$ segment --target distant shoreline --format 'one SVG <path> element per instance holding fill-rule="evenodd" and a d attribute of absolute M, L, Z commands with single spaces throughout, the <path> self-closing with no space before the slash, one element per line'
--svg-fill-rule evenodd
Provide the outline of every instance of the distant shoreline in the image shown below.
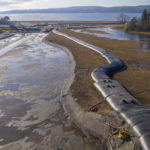
<path fill-rule="evenodd" d="M 112 13 L 107 12 L 105 13 L 15 13 L 10 13 L 0 14 L 0 16 L 9 16 L 12 21 L 57 21 L 61 20 L 68 21 L 117 21 L 119 16 L 120 12 L 114 13 L 116 12 Z M 129 20 L 130 19 L 134 17 L 138 17 L 138 19 L 141 15 L 141 13 L 127 13 L 125 14 L 129 16 Z"/>
<path fill-rule="evenodd" d="M 114 7 L 116 6 L 110 7 L 94 6 L 77 6 L 61 8 L 55 8 L 39 9 L 29 9 L 15 10 L 1 11 L 0 13 L 5 13 L 3 14 L 10 13 L 107 13 L 105 12 L 114 13 L 118 13 L 122 12 L 127 13 L 140 13 L 145 9 L 149 9 L 150 11 L 150 5 L 143 5 L 139 6 L 120 6 Z"/>

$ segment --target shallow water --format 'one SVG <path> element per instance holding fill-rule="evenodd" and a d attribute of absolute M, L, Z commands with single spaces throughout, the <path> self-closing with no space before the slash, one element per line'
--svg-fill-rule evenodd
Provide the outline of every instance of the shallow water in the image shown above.
<path fill-rule="evenodd" d="M 131 33 L 127 33 L 123 31 L 118 29 L 104 28 L 90 28 L 91 30 L 102 31 L 109 33 L 109 34 L 93 33 L 85 32 L 83 33 L 94 35 L 100 37 L 104 37 L 113 39 L 122 40 L 136 40 L 140 42 L 141 46 L 141 50 L 144 50 L 146 52 L 150 52 L 150 36 L 148 35 L 137 34 Z M 80 32 L 80 30 L 75 30 L 78 32 Z"/>
<path fill-rule="evenodd" d="M 90 138 L 85 137 L 79 129 L 71 122 L 69 118 L 65 113 L 60 102 L 60 94 L 63 87 L 65 81 L 69 76 L 69 69 L 70 67 L 69 58 L 66 52 L 59 48 L 47 44 L 41 41 L 47 34 L 40 34 L 29 34 L 17 45 L 11 47 L 11 50 L 7 51 L 7 48 L 5 48 L 6 52 L 0 55 L 0 134 L 0 150 L 7 150 L 9 149 L 14 150 L 64 150 L 81 150 L 85 149 L 90 150 L 98 150 L 101 145 L 98 141 L 93 138 L 89 137 Z"/>
<path fill-rule="evenodd" d="M 15 35 L 8 38 L 7 38 L 0 40 L 0 49 L 1 49 L 16 41 L 22 38 L 22 35 L 20 34 L 15 34 Z"/>

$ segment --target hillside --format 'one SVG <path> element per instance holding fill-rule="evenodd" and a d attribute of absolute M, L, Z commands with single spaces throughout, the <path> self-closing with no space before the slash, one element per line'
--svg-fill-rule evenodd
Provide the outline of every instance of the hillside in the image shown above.
<path fill-rule="evenodd" d="M 148 9 L 150 12 L 150 5 L 146 5 L 144 6 L 128 6 L 112 7 L 108 7 L 92 6 L 79 6 L 75 7 L 61 8 L 57 8 L 41 9 L 35 9 L 19 10 L 2 11 L 0 11 L 1 14 L 12 13 L 104 13 L 109 12 L 107 13 L 112 12 L 117 13 L 117 12 L 134 13 L 141 13 L 144 9 Z"/>

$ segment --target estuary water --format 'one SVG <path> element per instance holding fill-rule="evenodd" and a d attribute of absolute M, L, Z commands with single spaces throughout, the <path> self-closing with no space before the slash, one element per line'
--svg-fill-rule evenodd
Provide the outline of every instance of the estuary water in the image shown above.
<path fill-rule="evenodd" d="M 16 21 L 50 21 L 48 20 L 55 21 L 61 20 L 68 21 L 116 21 L 118 19 L 119 13 L 34 13 L 28 14 L 28 13 L 26 14 L 0 14 L 1 17 L 6 15 L 10 17 L 11 20 Z M 134 17 L 140 17 L 141 15 L 141 13 L 127 13 L 125 14 L 129 16 L 129 20 L 130 19 Z"/>
<path fill-rule="evenodd" d="M 71 122 L 69 118 L 65 113 L 60 102 L 60 94 L 63 88 L 65 82 L 68 78 L 70 74 L 69 72 L 71 64 L 68 54 L 64 50 L 45 43 L 42 39 L 47 35 L 42 33 L 37 33 L 35 34 L 28 34 L 20 38 L 21 36 L 13 37 L 16 39 L 9 38 L 0 50 L 4 52 L 0 56 L 0 150 L 61 150 L 65 149 L 66 150 L 99 150 L 100 146 L 99 141 L 89 137 L 85 137 L 79 129 Z"/>
<path fill-rule="evenodd" d="M 136 40 L 140 42 L 141 50 L 144 50 L 146 52 L 150 52 L 150 35 L 145 35 L 134 33 L 130 33 L 124 32 L 124 31 L 119 29 L 105 28 L 89 28 L 89 30 L 102 31 L 106 32 L 107 33 L 109 34 L 95 33 L 85 32 L 85 31 L 81 33 L 83 33 L 88 34 L 100 37 L 104 37 L 112 39 L 123 40 Z M 72 31 L 81 32 L 81 29 L 77 29 L 79 30 L 74 30 Z"/>

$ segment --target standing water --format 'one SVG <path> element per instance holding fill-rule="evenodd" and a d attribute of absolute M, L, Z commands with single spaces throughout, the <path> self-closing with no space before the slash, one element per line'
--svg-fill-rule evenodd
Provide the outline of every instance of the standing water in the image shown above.
<path fill-rule="evenodd" d="M 0 150 L 49 150 L 85 150 L 96 150 L 100 148 L 100 143 L 96 140 L 92 138 L 88 138 L 84 136 L 68 118 L 65 114 L 63 109 L 59 100 L 61 91 L 63 87 L 65 81 L 69 76 L 69 67 L 70 69 L 69 57 L 67 53 L 61 49 L 47 44 L 42 41 L 46 34 L 41 34 L 38 33 L 26 35 L 18 46 L 13 43 L 7 47 L 3 46 L 6 47 L 0 50 L 7 52 L 0 55 L 0 124 Z M 5 44 L 7 45 L 11 43 L 8 39 Z"/>
<path fill-rule="evenodd" d="M 140 42 L 141 48 L 142 49 L 146 52 L 150 52 L 150 35 L 145 35 L 133 33 L 129 33 L 125 32 L 124 31 L 119 29 L 103 28 L 88 28 L 91 30 L 99 31 L 103 31 L 109 34 L 98 33 L 94 33 L 86 32 L 85 31 L 81 33 L 84 33 L 100 37 L 111 38 L 109 39 L 125 40 L 136 40 Z M 75 30 L 73 31 L 80 32 L 81 32 L 80 28 L 79 30 Z"/>

